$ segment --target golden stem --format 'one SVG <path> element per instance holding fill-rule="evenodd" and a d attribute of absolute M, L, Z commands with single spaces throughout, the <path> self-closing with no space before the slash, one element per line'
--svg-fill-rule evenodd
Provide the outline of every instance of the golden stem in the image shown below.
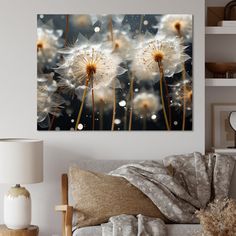
<path fill-rule="evenodd" d="M 102 101 L 100 101 L 99 106 L 99 129 L 102 130 L 103 130 L 103 120 L 104 106 L 104 102 Z"/>
<path fill-rule="evenodd" d="M 129 132 L 132 128 L 132 123 L 133 107 L 133 96 L 134 92 L 133 94 L 134 79 L 135 78 L 131 77 L 130 82 L 130 110 L 129 114 L 130 112 L 129 119 L 129 130 L 128 128 Z"/>
<path fill-rule="evenodd" d="M 184 63 L 182 63 L 183 70 L 182 71 L 183 90 L 183 111 L 182 130 L 185 130 L 186 116 L 186 87 L 185 83 L 186 77 L 186 72 Z"/>
<path fill-rule="evenodd" d="M 81 103 L 79 111 L 77 118 L 76 124 L 75 126 L 75 130 L 78 130 L 78 126 L 81 118 L 83 108 L 85 99 L 86 97 L 88 84 L 90 79 L 89 75 L 86 80 L 85 87 L 83 94 Z"/>
<path fill-rule="evenodd" d="M 111 36 L 111 40 L 113 43 L 114 39 L 113 27 L 112 20 L 112 15 L 110 15 L 109 24 L 109 29 Z"/>
<path fill-rule="evenodd" d="M 65 47 L 66 47 L 68 42 L 68 38 L 69 28 L 69 15 L 66 15 L 66 21 L 65 34 L 64 41 L 65 39 L 64 46 Z"/>
<path fill-rule="evenodd" d="M 143 118 L 143 130 L 146 130 L 147 120 L 147 114 L 145 111 Z"/>
<path fill-rule="evenodd" d="M 158 61 L 158 65 L 161 79 L 160 77 L 160 92 L 162 105 L 164 118 L 167 130 L 170 130 L 169 123 L 167 117 L 165 106 L 165 103 L 163 93 L 163 85 L 164 75 L 163 66 L 161 61 Z"/>
<path fill-rule="evenodd" d="M 168 114 L 169 122 L 170 129 L 171 129 L 172 121 L 171 110 L 170 105 L 170 101 L 168 89 L 168 85 L 166 80 L 164 80 L 165 84 L 165 91 L 167 99 Z"/>
<path fill-rule="evenodd" d="M 183 89 L 183 110 L 182 125 L 182 130 L 185 130 L 186 116 L 186 84 L 185 86 L 186 75 L 185 64 L 183 61 L 182 66 L 182 73 Z M 183 36 L 180 30 L 181 29 L 177 30 L 178 37 L 181 39 L 183 39 Z"/>
<path fill-rule="evenodd" d="M 124 130 L 128 129 L 127 128 L 127 107 L 125 108 L 124 121 Z"/>
<path fill-rule="evenodd" d="M 93 81 L 93 77 L 91 77 L 91 81 L 92 95 L 92 128 L 94 131 L 95 127 L 95 110 L 94 95 Z"/>
<path fill-rule="evenodd" d="M 139 33 L 141 33 L 142 29 L 143 22 L 144 18 L 144 15 L 141 15 L 139 29 Z"/>
<path fill-rule="evenodd" d="M 115 82 L 115 77 L 113 80 L 113 108 L 112 121 L 112 125 L 111 129 L 113 132 L 114 128 L 115 122 L 114 124 L 115 119 L 116 107 L 116 97 Z"/>

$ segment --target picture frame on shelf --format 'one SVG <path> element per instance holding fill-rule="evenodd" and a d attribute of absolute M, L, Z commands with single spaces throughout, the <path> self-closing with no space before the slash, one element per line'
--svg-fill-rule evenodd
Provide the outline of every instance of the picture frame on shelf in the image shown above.
<path fill-rule="evenodd" d="M 234 146 L 235 134 L 235 132 L 231 126 L 229 120 L 229 116 L 232 111 L 236 111 L 236 103 L 216 103 L 212 104 L 212 144 L 214 148 L 230 148 Z"/>

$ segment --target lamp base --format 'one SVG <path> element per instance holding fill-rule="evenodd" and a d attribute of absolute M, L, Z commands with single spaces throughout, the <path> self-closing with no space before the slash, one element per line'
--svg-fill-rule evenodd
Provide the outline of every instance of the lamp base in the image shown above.
<path fill-rule="evenodd" d="M 4 222 L 6 226 L 10 229 L 24 229 L 29 227 L 31 223 L 31 199 L 30 194 L 25 188 L 20 186 L 21 185 L 17 185 L 13 187 L 5 194 L 4 199 Z"/>

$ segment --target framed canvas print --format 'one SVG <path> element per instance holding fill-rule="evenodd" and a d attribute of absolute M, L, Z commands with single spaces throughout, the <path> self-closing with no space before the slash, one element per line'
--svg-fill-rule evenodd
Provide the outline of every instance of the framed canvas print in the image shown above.
<path fill-rule="evenodd" d="M 192 49 L 192 15 L 182 14 L 168 14 L 164 15 L 156 14 L 134 14 L 118 15 L 114 14 L 92 15 L 52 15 L 38 14 L 37 20 L 37 130 L 88 131 L 92 130 L 133 131 L 137 130 L 172 131 L 191 131 L 193 126 L 192 113 L 193 108 Z"/>
<path fill-rule="evenodd" d="M 236 111 L 236 104 L 232 104 L 228 103 L 230 104 L 213 104 L 212 107 L 212 137 L 213 147 L 216 148 L 226 148 L 233 147 L 234 145 L 235 136 L 235 132 L 232 128 L 229 121 L 229 116 L 232 111 Z"/>

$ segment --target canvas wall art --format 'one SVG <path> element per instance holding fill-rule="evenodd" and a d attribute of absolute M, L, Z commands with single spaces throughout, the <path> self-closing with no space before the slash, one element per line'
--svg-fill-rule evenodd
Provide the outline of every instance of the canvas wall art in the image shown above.
<path fill-rule="evenodd" d="M 193 91 L 192 66 L 192 15 L 176 15 L 172 14 L 160 15 L 48 15 L 39 14 L 37 18 L 37 124 L 38 130 L 86 131 L 93 130 L 131 131 L 140 130 L 169 131 L 187 131 L 192 130 Z"/>

